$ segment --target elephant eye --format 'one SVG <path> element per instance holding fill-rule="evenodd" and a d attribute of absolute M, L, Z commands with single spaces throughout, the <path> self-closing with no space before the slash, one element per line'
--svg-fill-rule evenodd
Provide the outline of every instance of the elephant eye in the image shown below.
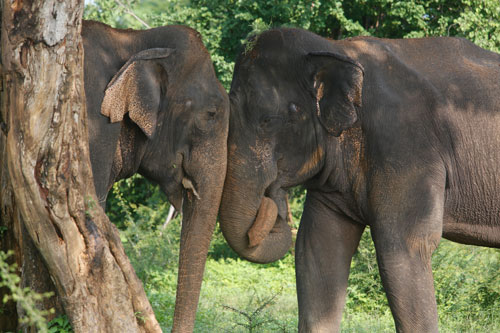
<path fill-rule="evenodd" d="M 275 129 L 278 126 L 283 123 L 283 117 L 282 117 L 278 115 L 266 115 L 262 117 L 261 116 L 260 122 L 259 120 L 261 130 L 265 132 L 271 131 Z"/>
<path fill-rule="evenodd" d="M 302 112 L 302 108 L 297 104 L 290 102 L 289 106 L 288 107 L 288 118 L 290 122 L 295 123 L 300 121 L 304 121 L 306 118 L 306 116 L 304 112 Z"/>
<path fill-rule="evenodd" d="M 217 119 L 217 113 L 216 109 L 208 109 L 210 110 L 206 111 L 206 120 L 210 123 L 214 123 Z"/>
<path fill-rule="evenodd" d="M 267 124 L 271 123 L 272 119 L 270 116 L 267 116 L 263 118 L 261 122 L 263 125 L 267 125 Z"/>
<path fill-rule="evenodd" d="M 295 103 L 291 102 L 289 105 L 289 111 L 293 114 L 297 113 L 301 110 L 300 109 Z"/>

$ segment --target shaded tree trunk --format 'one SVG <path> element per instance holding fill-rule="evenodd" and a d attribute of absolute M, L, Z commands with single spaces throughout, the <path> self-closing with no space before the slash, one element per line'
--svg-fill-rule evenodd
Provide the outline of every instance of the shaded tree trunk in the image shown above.
<path fill-rule="evenodd" d="M 1 194 L 2 226 L 8 227 L 0 247 L 16 248 L 16 261 L 22 263 L 23 274 L 43 274 L 37 265 L 44 263 L 75 332 L 156 332 L 160 329 L 140 283 L 123 250 L 117 229 L 111 224 L 97 202 L 93 185 L 89 158 L 83 78 L 83 50 L 80 36 L 83 0 L 57 1 L 3 0 L 1 55 L 2 63 L 2 137 L 0 141 L 0 153 L 2 153 Z M 31 239 L 33 254 L 24 239 Z M 37 250 L 44 261 L 37 259 Z"/>

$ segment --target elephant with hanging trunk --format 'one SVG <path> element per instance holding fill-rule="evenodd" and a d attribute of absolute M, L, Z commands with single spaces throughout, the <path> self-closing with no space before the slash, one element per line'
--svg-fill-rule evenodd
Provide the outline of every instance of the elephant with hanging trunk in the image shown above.
<path fill-rule="evenodd" d="M 392 40 L 363 37 L 333 42 L 301 29 L 274 29 L 251 38 L 237 60 L 230 95 L 231 108 L 228 141 L 228 166 L 219 215 L 224 236 L 235 251 L 248 260 L 261 263 L 277 260 L 289 249 L 291 241 L 290 229 L 286 223 L 286 189 L 303 183 L 308 191 L 296 243 L 296 268 L 300 332 L 334 332 L 339 330 L 351 261 L 365 227 L 370 226 L 382 280 L 398 332 L 438 332 L 438 322 L 431 267 L 431 255 L 443 237 L 461 243 L 500 248 L 500 55 L 482 49 L 463 39 L 439 38 Z"/>
<path fill-rule="evenodd" d="M 160 186 L 176 209 L 183 211 L 177 292 L 173 328 L 173 332 L 188 332 L 193 330 L 195 316 L 206 258 L 218 211 L 226 169 L 227 141 L 229 106 L 227 94 L 217 79 L 210 57 L 201 40 L 200 34 L 194 30 L 183 26 L 169 26 L 141 31 L 114 29 L 98 22 L 84 21 L 82 31 L 85 58 L 84 79 L 87 104 L 90 156 L 96 191 L 101 205 L 105 203 L 107 194 L 114 182 L 139 173 Z"/>

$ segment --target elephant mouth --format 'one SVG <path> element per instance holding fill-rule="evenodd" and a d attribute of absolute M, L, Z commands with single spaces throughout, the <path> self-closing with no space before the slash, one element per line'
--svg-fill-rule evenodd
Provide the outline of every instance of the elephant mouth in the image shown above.
<path fill-rule="evenodd" d="M 175 189 L 171 190 L 170 192 L 166 192 L 168 199 L 177 211 L 182 211 L 182 207 L 185 195 L 189 198 L 193 200 L 197 200 L 201 199 L 199 194 L 196 188 L 194 181 L 184 173 L 182 177 L 182 180 L 174 185 Z"/>
<path fill-rule="evenodd" d="M 171 183 L 164 188 L 164 192 L 166 193 L 168 200 L 174 207 L 176 211 L 181 211 L 182 207 L 183 199 L 183 193 L 184 191 L 180 183 Z"/>
<path fill-rule="evenodd" d="M 172 163 L 171 173 L 167 180 L 162 187 L 168 198 L 168 199 L 177 211 L 181 212 L 185 194 L 187 194 L 187 198 L 201 199 L 197 190 L 196 183 L 191 176 L 187 172 L 184 164 L 186 160 L 183 154 L 179 152 L 176 163 Z"/>

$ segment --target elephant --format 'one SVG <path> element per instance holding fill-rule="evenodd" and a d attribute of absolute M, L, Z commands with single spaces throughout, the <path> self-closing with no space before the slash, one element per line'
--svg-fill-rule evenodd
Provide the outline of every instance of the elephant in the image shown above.
<path fill-rule="evenodd" d="M 442 237 L 460 243 L 500 248 L 500 81 L 500 55 L 483 49 L 463 39 L 447 37 L 412 39 L 384 39 L 360 37 L 334 41 L 305 30 L 290 28 L 268 30 L 250 38 L 236 61 L 230 93 L 230 110 L 227 171 L 219 215 L 221 229 L 230 246 L 241 256 L 253 262 L 264 263 L 280 259 L 289 248 L 292 238 L 286 220 L 286 189 L 301 184 L 308 190 L 295 245 L 296 273 L 299 314 L 299 332 L 334 332 L 339 330 L 345 300 L 350 264 L 365 227 L 370 228 L 383 285 L 398 332 L 438 332 L 438 320 L 431 265 L 431 255 Z"/>
<path fill-rule="evenodd" d="M 139 31 L 115 29 L 99 22 L 83 21 L 82 33 L 84 54 L 84 85 L 86 96 L 90 158 L 96 193 L 100 204 L 104 205 L 107 194 L 114 182 L 137 173 L 158 184 L 175 208 L 183 211 L 179 261 L 179 271 L 173 327 L 174 332 L 188 332 L 193 330 L 196 311 L 208 248 L 215 225 L 226 171 L 227 139 L 229 116 L 229 99 L 226 91 L 217 79 L 210 56 L 204 45 L 198 32 L 188 27 L 174 25 Z"/>

